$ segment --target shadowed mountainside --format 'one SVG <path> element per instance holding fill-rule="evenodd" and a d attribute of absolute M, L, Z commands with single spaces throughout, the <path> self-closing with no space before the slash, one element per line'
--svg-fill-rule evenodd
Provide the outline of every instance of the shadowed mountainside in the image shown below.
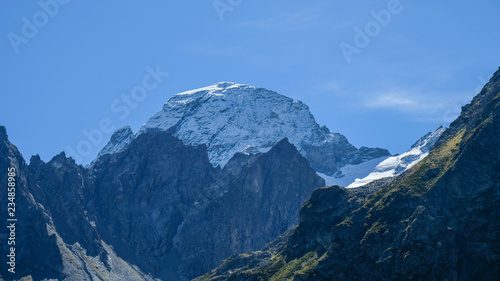
<path fill-rule="evenodd" d="M 230 255 L 259 249 L 299 222 L 298 211 L 314 189 L 324 185 L 324 180 L 319 177 L 306 160 L 286 138 L 265 153 L 249 154 L 237 153 L 223 169 L 213 167 L 208 158 L 206 146 L 187 146 L 169 132 L 151 128 L 138 136 L 120 152 L 100 156 L 90 168 L 83 167 L 61 153 L 46 163 L 37 156 L 33 156 L 28 167 L 17 149 L 8 140 L 5 128 L 0 126 L 0 168 L 16 167 L 17 173 L 17 256 L 18 260 L 16 278 L 31 276 L 37 280 L 48 278 L 79 280 L 109 279 L 122 280 L 178 280 L 195 277 L 213 268 Z M 0 203 L 7 203 L 7 189 L 2 189 Z M 2 235 L 2 250 L 7 253 L 7 236 Z M 5 267 L 1 267 L 0 275 L 12 277 Z M 7 183 L 7 173 L 2 173 L 2 180 Z M 2 218 L 6 221 L 6 213 L 1 213 Z"/>
<path fill-rule="evenodd" d="M 351 190 L 335 186 L 316 190 L 300 211 L 301 223 L 282 245 L 259 252 L 236 256 L 225 261 L 220 267 L 196 280 L 333 280 L 427 280 L 497 280 L 500 274 L 500 69 L 470 104 L 464 107 L 461 114 L 441 136 L 428 156 L 412 168 L 394 179 L 372 195 L 364 198 Z"/>

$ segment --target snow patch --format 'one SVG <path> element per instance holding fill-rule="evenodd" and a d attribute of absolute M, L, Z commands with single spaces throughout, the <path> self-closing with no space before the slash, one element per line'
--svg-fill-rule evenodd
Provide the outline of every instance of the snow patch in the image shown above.
<path fill-rule="evenodd" d="M 388 158 L 378 164 L 368 176 L 356 178 L 352 183 L 347 186 L 349 188 L 358 187 L 379 179 L 386 177 L 392 177 L 400 174 L 408 169 L 409 169 L 426 157 L 437 140 L 446 129 L 441 126 L 434 131 L 427 134 L 416 142 L 408 151 L 402 154 Z"/>

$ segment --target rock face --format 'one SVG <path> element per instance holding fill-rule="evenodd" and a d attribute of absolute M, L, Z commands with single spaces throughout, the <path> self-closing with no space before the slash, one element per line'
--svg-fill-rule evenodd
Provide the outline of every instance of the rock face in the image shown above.
<path fill-rule="evenodd" d="M 88 209 L 104 240 L 111 244 L 119 256 L 136 264 L 142 269 L 163 280 L 176 280 L 195 277 L 214 267 L 230 255 L 258 249 L 298 222 L 298 211 L 313 189 L 324 185 L 324 181 L 313 170 L 306 159 L 286 140 L 281 141 L 267 153 L 255 155 L 238 154 L 222 171 L 213 168 L 204 145 L 195 147 L 186 146 L 170 133 L 156 129 L 149 129 L 131 142 L 126 149 L 118 153 L 105 155 L 97 160 L 92 168 L 91 175 L 94 188 L 86 197 L 91 199 Z"/>
<path fill-rule="evenodd" d="M 111 137 L 110 140 L 106 145 L 99 153 L 96 159 L 105 154 L 109 154 L 118 152 L 124 149 L 134 138 L 134 134 L 129 126 L 125 126 L 125 127 L 119 129 L 114 132 Z"/>
<path fill-rule="evenodd" d="M 29 183 L 33 196 L 45 209 L 50 211 L 50 216 L 54 225 L 57 230 L 60 237 L 68 244 L 73 244 L 77 242 L 86 250 L 88 255 L 96 257 L 104 250 L 98 234 L 88 218 L 85 211 L 84 185 L 85 181 L 85 169 L 75 163 L 72 159 L 66 158 L 65 154 L 61 153 L 45 164 L 38 156 L 32 156 L 29 167 Z"/>
<path fill-rule="evenodd" d="M 197 280 L 423 280 L 497 280 L 500 273 L 500 139 L 500 68 L 480 93 L 463 110 L 461 114 L 439 138 L 429 155 L 413 167 L 382 186 L 380 190 L 368 196 L 350 189 L 332 187 L 316 190 L 301 210 L 301 222 L 283 244 L 275 249 L 264 249 L 264 252 L 237 256 L 227 260 L 217 269 Z"/>
<path fill-rule="evenodd" d="M 273 147 L 268 153 L 262 154 L 245 163 L 238 175 L 233 178 L 223 194 L 209 203 L 200 214 L 191 216 L 184 222 L 177 239 L 177 247 L 183 261 L 182 269 L 186 276 L 193 278 L 215 267 L 224 259 L 233 254 L 247 252 L 253 249 L 259 249 L 288 229 L 292 228 L 299 222 L 297 212 L 315 188 L 324 186 L 324 182 L 310 166 L 308 162 L 286 138 Z M 230 161 L 226 167 L 232 167 L 231 161 L 239 161 L 235 159 Z M 235 158 L 242 157 L 238 154 Z"/>
<path fill-rule="evenodd" d="M 50 222 L 50 217 L 46 216 L 43 207 L 37 204 L 28 188 L 28 167 L 16 147 L 9 142 L 5 128 L 0 125 L 0 180 L 5 186 L 8 181 L 8 168 L 14 168 L 16 172 L 16 185 L 15 190 L 16 216 L 17 222 L 15 222 L 16 241 L 14 245 L 8 245 L 8 238 L 10 235 L 4 228 L 1 233 L 1 243 L 0 248 L 2 252 L 4 262 L 0 268 L 0 275 L 7 279 L 9 276 L 15 278 L 20 278 L 24 276 L 31 275 L 36 279 L 41 280 L 46 277 L 55 277 L 57 278 L 61 276 L 62 264 L 61 256 L 54 236 L 49 235 L 46 225 Z M 10 252 L 10 246 L 16 247 L 16 273 L 13 274 L 7 271 L 8 267 L 5 260 L 5 256 Z M 7 200 L 8 192 L 7 188 L 0 188 L 0 201 L 5 209 L 7 206 Z M 8 218 L 7 208 L 0 212 L 0 219 L 5 224 Z M 45 269 L 43 271 L 32 267 L 34 263 Z M 19 271 L 24 268 L 24 272 Z"/>
<path fill-rule="evenodd" d="M 5 128 L 0 126 L 0 178 L 4 183 L 8 182 L 6 169 L 14 167 L 16 171 L 16 200 L 15 245 L 8 245 L 7 240 L 8 236 L 2 233 L 0 250 L 4 253 L 10 252 L 10 246 L 14 246 L 16 250 L 16 262 L 15 273 L 8 272 L 6 266 L 0 267 L 0 276 L 8 280 L 19 280 L 24 277 L 30 277 L 36 280 L 52 279 L 65 280 L 94 280 L 98 278 L 106 280 L 153 280 L 153 278 L 143 273 L 118 257 L 110 247 L 102 240 L 97 232 L 93 222 L 89 221 L 85 209 L 85 169 L 81 166 L 76 165 L 73 160 L 66 158 L 64 154 L 60 154 L 47 163 L 42 162 L 38 156 L 32 157 L 30 165 L 26 165 L 22 156 L 14 145 L 9 142 L 6 133 Z M 1 188 L 0 193 L 1 197 L 0 202 L 7 207 L 7 189 Z M 1 212 L 0 217 L 3 222 L 7 221 L 7 212 Z"/>
<path fill-rule="evenodd" d="M 18 218 L 17 278 L 30 276 L 36 280 L 55 278 L 59 280 L 150 280 L 157 278 L 164 280 L 183 280 L 197 276 L 211 269 L 228 256 L 258 249 L 298 223 L 298 211 L 314 189 L 324 185 L 324 181 L 314 171 L 307 160 L 285 139 L 279 142 L 266 153 L 238 153 L 222 170 L 214 167 L 209 160 L 206 145 L 187 146 L 166 130 L 148 129 L 131 140 L 120 152 L 103 154 L 87 169 L 61 153 L 45 164 L 38 156 L 33 156 L 28 167 L 17 150 L 8 140 L 4 127 L 0 127 L 0 168 L 6 171 L 8 167 L 14 166 L 18 172 L 17 206 Z M 2 250 L 7 253 L 7 237 L 2 235 Z M 0 203 L 7 204 L 6 188 L 1 194 Z M 1 276 L 14 277 L 2 267 Z M 130 129 L 124 129 L 124 133 L 114 136 L 128 136 Z M 7 173 L 2 173 L 2 179 L 7 183 Z M 2 218 L 7 219 L 5 212 Z"/>
<path fill-rule="evenodd" d="M 235 153 L 240 152 L 249 146 L 258 151 L 265 152 L 284 138 L 288 138 L 290 142 L 296 146 L 300 153 L 308 159 L 314 169 L 323 174 L 332 175 L 341 167 L 347 164 L 358 164 L 365 161 L 383 156 L 389 156 L 389 152 L 384 149 L 363 147 L 357 150 L 342 134 L 332 133 L 325 127 L 320 127 L 316 122 L 311 114 L 307 105 L 266 89 L 245 85 L 223 82 L 212 86 L 175 95 L 164 105 L 162 109 L 147 121 L 139 133 L 148 128 L 157 128 L 171 132 L 185 143 L 191 145 L 207 144 L 209 157 L 214 166 L 220 165 L 224 166 Z"/>
<path fill-rule="evenodd" d="M 132 141 L 126 149 L 119 153 L 105 155 L 97 160 L 89 174 L 89 179 L 92 183 L 87 195 L 89 212 L 104 240 L 111 244 L 119 256 L 132 261 L 147 272 L 166 280 L 176 270 L 170 266 L 176 265 L 176 258 L 168 259 L 168 255 L 172 253 L 173 240 L 181 223 L 186 217 L 191 206 L 197 201 L 204 191 L 214 180 L 216 171 L 210 163 L 204 146 L 188 147 L 169 133 L 157 130 L 151 130 Z"/>

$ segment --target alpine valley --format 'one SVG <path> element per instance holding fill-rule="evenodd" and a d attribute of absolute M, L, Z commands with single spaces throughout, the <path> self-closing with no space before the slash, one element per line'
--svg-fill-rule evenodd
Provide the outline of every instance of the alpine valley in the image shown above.
<path fill-rule="evenodd" d="M 355 147 L 342 135 L 317 124 L 307 105 L 266 89 L 226 82 L 175 95 L 135 133 L 128 126 L 117 130 L 95 160 L 85 167 L 62 153 L 44 163 L 37 154 L 27 163 L 16 147 L 9 141 L 6 128 L 0 126 L 0 171 L 15 170 L 16 237 L 15 273 L 7 271 L 11 267 L 4 261 L 0 267 L 0 279 L 5 280 L 318 280 L 497 280 L 500 270 L 500 69 L 448 129 L 440 127 L 424 136 L 402 155 L 392 155 L 383 148 Z M 3 230 L 0 234 L 0 251 L 9 253 L 9 233 Z M 8 189 L 1 188 L 0 203 L 7 207 Z M 2 172 L 0 182 L 8 183 L 8 172 Z M 7 221 L 9 213 L 0 211 L 0 220 Z"/>

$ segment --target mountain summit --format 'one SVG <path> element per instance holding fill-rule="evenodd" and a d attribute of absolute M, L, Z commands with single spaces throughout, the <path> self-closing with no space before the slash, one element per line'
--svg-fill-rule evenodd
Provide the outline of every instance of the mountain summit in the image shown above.
<path fill-rule="evenodd" d="M 266 152 L 274 145 L 284 138 L 288 138 L 290 142 L 296 146 L 300 153 L 308 159 L 314 169 L 318 172 L 331 175 L 341 167 L 347 164 L 358 164 L 371 159 L 390 155 L 386 149 L 362 147 L 358 149 L 348 142 L 344 136 L 338 133 L 332 133 L 325 127 L 320 127 L 316 122 L 307 105 L 267 89 L 233 83 L 223 82 L 211 86 L 182 93 L 172 96 L 162 109 L 149 119 L 139 131 L 139 134 L 149 128 L 156 128 L 169 131 L 188 145 L 197 145 L 204 144 L 208 146 L 209 159 L 214 166 L 219 165 L 224 166 L 233 155 L 238 152 Z"/>

